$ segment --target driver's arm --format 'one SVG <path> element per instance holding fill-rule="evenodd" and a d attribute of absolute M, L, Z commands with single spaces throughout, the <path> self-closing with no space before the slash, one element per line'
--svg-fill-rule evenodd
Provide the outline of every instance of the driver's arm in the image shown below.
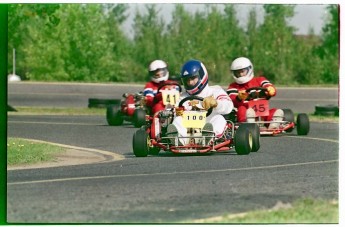
<path fill-rule="evenodd" d="M 271 96 L 272 97 L 276 95 L 276 89 L 275 87 L 267 78 L 263 77 L 259 77 L 258 80 L 259 80 L 262 87 L 267 89 L 267 95 Z"/>
<path fill-rule="evenodd" d="M 146 84 L 146 85 L 144 89 L 143 94 L 145 96 L 145 100 L 146 106 L 152 107 L 153 106 L 154 94 L 154 89 L 150 83 Z"/>
<path fill-rule="evenodd" d="M 214 92 L 214 96 L 216 99 L 217 103 L 217 107 L 215 107 L 213 111 L 216 111 L 216 113 L 221 114 L 229 114 L 232 110 L 234 107 L 233 103 L 225 91 L 220 87 Z"/>

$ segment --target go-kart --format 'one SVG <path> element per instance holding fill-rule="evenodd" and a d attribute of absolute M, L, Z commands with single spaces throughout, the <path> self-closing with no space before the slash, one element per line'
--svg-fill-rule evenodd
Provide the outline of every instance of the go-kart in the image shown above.
<path fill-rule="evenodd" d="M 142 92 L 136 93 L 124 93 L 120 102 L 120 104 L 108 105 L 106 112 L 106 118 L 109 125 L 114 126 L 122 125 L 124 120 L 128 121 L 134 124 L 135 127 L 140 127 L 146 123 L 146 116 L 150 111 L 144 104 L 143 99 L 144 101 L 144 96 Z"/>
<path fill-rule="evenodd" d="M 172 123 L 176 111 L 175 104 L 177 99 L 172 101 L 171 96 L 179 97 L 178 93 L 163 94 L 166 92 L 162 92 L 163 98 L 170 99 L 167 104 L 165 109 L 159 112 L 149 119 L 149 123 L 137 130 L 133 136 L 132 142 L 133 152 L 136 157 L 145 157 L 149 155 L 158 155 L 161 150 L 176 154 L 198 154 L 231 151 L 234 147 L 238 155 L 247 155 L 251 152 L 257 152 L 260 146 L 260 135 L 258 126 L 254 124 L 243 124 L 236 128 L 233 122 L 227 120 L 227 126 L 225 131 L 221 137 L 217 138 L 213 131 L 208 131 L 203 135 L 202 129 L 206 122 L 206 117 L 212 113 L 212 107 L 207 111 L 196 106 L 194 102 L 188 102 L 192 106 L 191 110 L 184 110 L 182 117 L 183 126 L 187 128 L 188 135 L 184 137 L 178 135 L 172 136 L 167 134 L 167 126 Z M 196 96 L 190 96 L 181 100 L 178 105 L 180 109 L 186 101 L 196 100 L 202 102 L 203 98 Z M 181 140 L 188 141 L 185 143 L 181 143 Z"/>
<path fill-rule="evenodd" d="M 248 98 L 244 101 L 248 103 L 248 107 L 253 109 L 255 112 L 255 122 L 259 127 L 261 135 L 275 135 L 283 133 L 288 133 L 292 132 L 297 127 L 297 135 L 308 135 L 310 126 L 308 114 L 302 113 L 298 113 L 295 122 L 293 110 L 289 109 L 282 109 L 284 113 L 283 120 L 279 121 L 272 120 L 270 121 L 265 120 L 269 114 L 269 102 L 270 96 L 267 95 L 267 89 L 262 87 L 253 87 L 246 90 Z M 230 115 L 229 119 L 230 119 L 236 122 L 236 127 L 244 123 L 238 123 L 236 119 L 236 109 Z M 278 123 L 279 127 L 271 129 L 267 126 L 272 123 Z"/>
<path fill-rule="evenodd" d="M 146 106 L 145 101 L 145 97 L 142 91 L 137 93 L 127 93 L 123 94 L 123 98 L 120 102 L 120 105 L 107 105 L 106 117 L 108 124 L 114 126 L 122 125 L 124 120 L 133 123 L 134 126 L 138 128 L 147 123 L 147 118 L 152 115 L 152 111 L 150 107 Z M 155 102 L 159 102 L 162 99 L 161 90 L 166 89 L 172 86 L 176 87 L 177 86 L 181 92 L 182 89 L 179 83 L 174 81 L 169 81 L 159 86 L 157 90 L 157 94 L 154 99 Z M 177 97 L 171 96 L 172 99 Z M 164 106 L 167 103 L 163 102 Z"/>

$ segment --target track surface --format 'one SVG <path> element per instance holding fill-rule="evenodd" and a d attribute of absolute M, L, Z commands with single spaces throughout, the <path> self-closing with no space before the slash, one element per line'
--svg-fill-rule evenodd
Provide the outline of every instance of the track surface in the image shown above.
<path fill-rule="evenodd" d="M 259 151 L 245 156 L 236 155 L 235 152 L 209 155 L 176 156 L 164 152 L 155 157 L 137 158 L 132 154 L 131 139 L 136 129 L 129 124 L 117 127 L 107 126 L 105 116 L 26 116 L 9 114 L 8 119 L 8 136 L 28 138 L 107 151 L 123 155 L 125 159 L 108 163 L 36 169 L 8 171 L 7 208 L 7 222 L 12 223 L 174 223 L 179 222 L 188 223 L 192 220 L 248 211 L 253 209 L 270 208 L 280 201 L 286 203 L 304 197 L 338 199 L 339 124 L 312 122 L 309 136 L 295 136 L 295 132 L 282 136 L 261 138 L 261 147 Z M 288 106 L 294 110 L 295 106 Z"/>

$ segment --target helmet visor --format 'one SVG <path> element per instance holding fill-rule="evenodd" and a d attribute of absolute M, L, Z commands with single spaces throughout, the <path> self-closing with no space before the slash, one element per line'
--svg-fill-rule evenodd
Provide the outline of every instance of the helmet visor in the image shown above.
<path fill-rule="evenodd" d="M 246 76 L 248 73 L 250 69 L 250 66 L 242 69 L 235 70 L 232 70 L 233 75 L 237 78 L 239 78 L 243 76 Z"/>
<path fill-rule="evenodd" d="M 150 71 L 149 74 L 152 78 L 156 78 L 156 79 L 166 76 L 167 70 L 166 68 L 162 69 L 158 69 L 154 71 Z"/>
<path fill-rule="evenodd" d="M 191 89 L 195 87 L 198 83 L 200 79 L 199 75 L 194 75 L 192 76 L 187 77 L 183 78 L 182 77 L 182 82 L 185 88 L 187 89 Z"/>

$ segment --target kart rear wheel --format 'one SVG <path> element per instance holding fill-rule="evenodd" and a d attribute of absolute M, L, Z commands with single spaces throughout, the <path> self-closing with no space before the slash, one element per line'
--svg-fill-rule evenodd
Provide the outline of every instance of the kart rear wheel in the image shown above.
<path fill-rule="evenodd" d="M 236 153 L 239 155 L 247 155 L 251 152 L 253 144 L 253 139 L 252 134 L 249 129 L 245 124 L 243 124 L 239 126 L 235 133 L 234 141 Z"/>
<path fill-rule="evenodd" d="M 148 153 L 149 153 L 149 149 L 148 145 L 149 141 L 150 140 L 149 135 L 145 130 L 141 129 L 138 129 L 133 136 L 132 144 L 133 148 L 133 152 L 136 157 L 147 157 Z"/>
<path fill-rule="evenodd" d="M 293 122 L 294 122 L 294 114 L 292 110 L 290 109 L 283 109 L 284 115 L 284 121 Z M 292 127 L 288 129 L 287 128 L 286 132 L 292 132 L 294 128 Z"/>
<path fill-rule="evenodd" d="M 304 113 L 301 113 L 297 115 L 297 134 L 300 135 L 307 135 L 309 132 L 310 128 L 309 119 L 308 115 Z"/>
<path fill-rule="evenodd" d="M 108 104 L 106 113 L 106 117 L 108 124 L 108 125 L 115 126 L 122 125 L 123 123 L 123 117 L 121 111 L 121 107 L 118 105 L 109 105 Z"/>
<path fill-rule="evenodd" d="M 133 122 L 135 127 L 139 128 L 144 125 L 145 125 L 146 121 L 146 111 L 142 109 L 136 109 L 133 116 Z"/>
<path fill-rule="evenodd" d="M 257 152 L 259 150 L 260 146 L 260 129 L 256 123 L 244 123 L 250 132 L 251 132 L 253 140 L 252 148 L 251 152 Z"/>

